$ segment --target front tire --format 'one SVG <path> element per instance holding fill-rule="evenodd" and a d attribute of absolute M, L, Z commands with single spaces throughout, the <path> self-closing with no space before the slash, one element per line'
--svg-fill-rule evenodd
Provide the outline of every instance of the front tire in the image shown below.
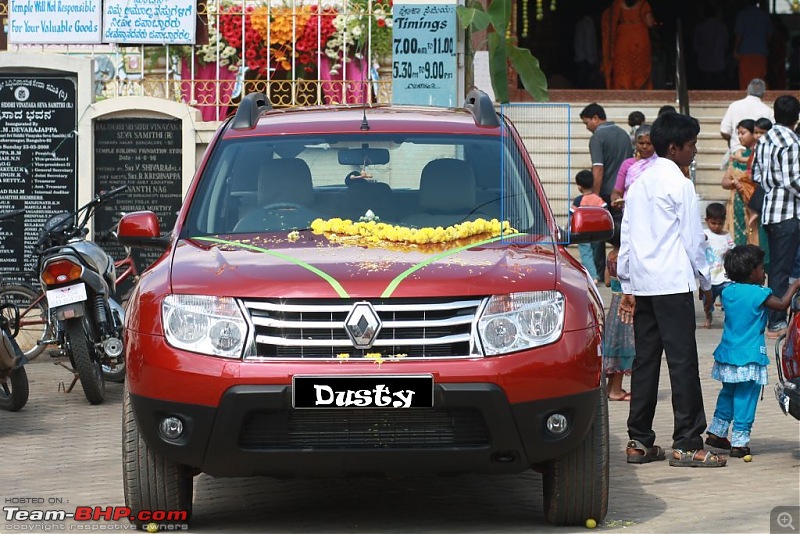
<path fill-rule="evenodd" d="M 543 476 L 544 509 L 548 522 L 558 525 L 569 526 L 585 525 L 586 519 L 594 519 L 598 524 L 606 517 L 608 506 L 609 482 L 609 438 L 608 403 L 605 387 L 601 385 L 598 394 L 597 408 L 592 426 L 582 443 L 569 453 L 546 464 Z"/>
<path fill-rule="evenodd" d="M 193 475 L 188 467 L 172 462 L 150 449 L 138 430 L 130 399 L 130 393 L 126 383 L 123 401 L 123 475 L 125 503 L 131 510 L 133 518 L 142 510 L 155 510 L 182 511 L 186 513 L 185 521 L 167 521 L 188 524 L 192 513 L 193 483 Z M 140 526 L 144 522 L 134 521 Z"/>
<path fill-rule="evenodd" d="M 94 405 L 103 403 L 105 399 L 105 385 L 103 375 L 102 366 L 93 343 L 88 334 L 82 319 L 71 319 L 65 322 L 65 333 L 71 349 L 73 363 L 77 371 L 85 395 L 90 404 Z"/>
<path fill-rule="evenodd" d="M 21 410 L 25 405 L 29 396 L 29 385 L 27 375 L 24 367 L 18 367 L 11 372 L 9 376 L 4 382 L 0 382 L 0 409 L 7 411 L 14 412 Z"/>

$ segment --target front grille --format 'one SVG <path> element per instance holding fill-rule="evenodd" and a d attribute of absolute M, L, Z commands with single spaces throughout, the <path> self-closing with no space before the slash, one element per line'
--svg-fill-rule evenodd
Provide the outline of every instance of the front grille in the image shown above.
<path fill-rule="evenodd" d="M 372 305 L 381 322 L 381 330 L 369 349 L 355 349 L 345 329 L 345 321 L 357 301 L 311 301 L 305 300 L 275 301 L 267 300 L 259 301 L 249 300 L 244 302 L 255 330 L 256 358 L 311 359 L 363 358 L 368 354 L 380 354 L 382 358 L 445 358 L 475 356 L 478 352 L 472 328 L 483 299 L 443 300 L 386 299 L 373 301 Z"/>
<path fill-rule="evenodd" d="M 480 411 L 473 409 L 443 411 L 432 408 L 386 410 L 372 409 L 350 410 L 302 410 L 275 412 L 253 412 L 246 417 L 239 438 L 240 448 L 249 450 L 302 449 L 326 450 L 337 449 L 410 449 L 414 448 L 439 449 L 458 447 L 481 447 L 489 445 L 489 436 L 487 427 Z"/>

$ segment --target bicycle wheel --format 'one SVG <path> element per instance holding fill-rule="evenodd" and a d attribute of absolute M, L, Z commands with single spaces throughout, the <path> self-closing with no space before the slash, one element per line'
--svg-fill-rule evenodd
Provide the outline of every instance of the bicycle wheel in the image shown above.
<path fill-rule="evenodd" d="M 15 323 L 15 319 L 12 308 L 6 308 L 4 312 L 9 320 L 11 331 L 19 330 L 16 336 L 17 343 L 29 361 L 34 359 L 45 350 L 46 345 L 38 343 L 51 337 L 51 331 L 48 316 L 47 303 L 43 293 L 39 292 L 28 286 L 16 284 L 0 285 L 0 303 L 13 303 L 19 308 L 19 322 Z"/>

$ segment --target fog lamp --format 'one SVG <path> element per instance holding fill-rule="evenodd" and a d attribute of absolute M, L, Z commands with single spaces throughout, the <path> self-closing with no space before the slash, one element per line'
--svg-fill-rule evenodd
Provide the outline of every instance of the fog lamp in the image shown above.
<path fill-rule="evenodd" d="M 546 429 L 552 434 L 556 436 L 560 436 L 566 433 L 569 427 L 569 420 L 565 415 L 558 413 L 549 416 L 546 421 Z"/>
<path fill-rule="evenodd" d="M 170 440 L 175 440 L 181 437 L 184 431 L 184 424 L 180 418 L 173 416 L 166 416 L 161 422 L 159 426 L 159 432 L 163 438 Z"/>

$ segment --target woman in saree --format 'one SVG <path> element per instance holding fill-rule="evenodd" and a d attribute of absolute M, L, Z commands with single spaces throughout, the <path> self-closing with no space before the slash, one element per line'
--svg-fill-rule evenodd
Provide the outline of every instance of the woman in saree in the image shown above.
<path fill-rule="evenodd" d="M 651 47 L 649 29 L 656 25 L 649 3 L 645 0 L 614 0 L 611 6 L 603 12 L 601 26 L 603 57 L 603 68 L 607 89 L 652 89 L 651 68 Z"/>

